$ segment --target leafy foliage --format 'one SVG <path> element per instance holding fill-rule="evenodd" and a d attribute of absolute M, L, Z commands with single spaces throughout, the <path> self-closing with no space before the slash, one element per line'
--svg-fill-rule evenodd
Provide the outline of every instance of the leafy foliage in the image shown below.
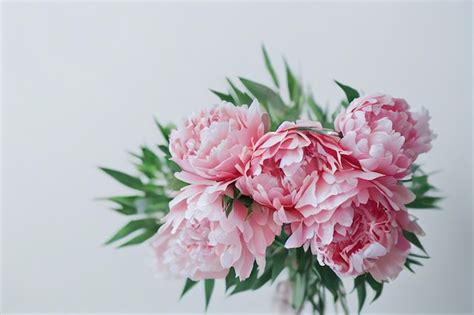
<path fill-rule="evenodd" d="M 185 184 L 174 177 L 174 173 L 180 170 L 178 166 L 170 160 L 170 154 L 166 145 L 161 145 L 157 148 L 162 150 L 161 154 L 155 152 L 150 148 L 144 145 L 140 149 L 140 153 L 130 153 L 135 160 L 134 165 L 138 174 L 139 175 L 133 176 L 126 173 L 108 168 L 99 168 L 104 172 L 123 185 L 134 190 L 136 194 L 101 198 L 114 203 L 114 211 L 133 218 L 105 243 L 110 244 L 128 238 L 128 241 L 122 243 L 119 247 L 135 245 L 142 243 L 154 235 L 160 227 L 159 219 L 169 211 L 168 205 L 171 199 L 172 192 L 178 190 L 185 185 Z M 165 141 L 168 141 L 172 126 L 164 126 L 155 120 L 157 126 Z"/>
<path fill-rule="evenodd" d="M 374 295 L 371 301 L 372 302 L 378 299 L 381 295 L 383 290 L 384 282 L 380 282 L 376 280 L 368 273 L 355 277 L 354 282 L 354 288 L 357 292 L 358 302 L 358 311 L 360 314 L 366 302 L 367 294 L 367 287 L 369 287 L 374 291 Z"/>
<path fill-rule="evenodd" d="M 256 98 L 269 115 L 271 122 L 271 130 L 275 130 L 283 121 L 293 121 L 300 118 L 304 108 L 308 108 L 310 111 L 323 126 L 328 128 L 332 125 L 331 116 L 327 108 L 323 109 L 315 100 L 310 91 L 305 91 L 302 82 L 295 75 L 288 63 L 284 61 L 286 80 L 286 87 L 288 98 L 283 97 L 282 85 L 275 70 L 265 47 L 262 46 L 263 57 L 265 66 L 275 87 L 270 87 L 264 84 L 240 77 L 239 79 L 245 90 L 239 89 L 231 80 L 227 79 L 229 85 L 227 93 L 211 90 L 220 100 L 232 103 L 238 106 L 243 105 L 250 105 L 254 97 Z M 346 86 L 349 89 L 355 90 Z"/>
<path fill-rule="evenodd" d="M 190 279 L 186 279 L 186 282 L 180 297 L 181 298 L 191 289 L 198 283 L 198 281 L 194 281 Z"/>
<path fill-rule="evenodd" d="M 226 292 L 233 288 L 230 295 L 250 290 L 255 290 L 260 288 L 269 282 L 273 283 L 278 277 L 287 265 L 288 250 L 276 242 L 267 249 L 266 257 L 267 263 L 261 275 L 259 276 L 258 266 L 255 263 L 249 277 L 242 281 L 236 277 L 235 271 L 232 267 L 225 280 L 226 286 Z"/>
<path fill-rule="evenodd" d="M 335 79 L 335 83 L 342 89 L 345 94 L 347 99 L 347 103 L 342 103 L 345 104 L 344 107 L 347 107 L 347 105 L 360 96 L 358 91 L 351 87 L 347 85 L 341 83 L 336 80 Z"/>
<path fill-rule="evenodd" d="M 414 165 L 412 168 L 412 177 L 408 180 L 404 181 L 407 187 L 415 194 L 416 198 L 413 202 L 407 204 L 407 207 L 415 209 L 439 209 L 438 203 L 443 198 L 439 197 L 430 195 L 438 190 L 438 189 L 429 183 L 429 175 L 422 171 L 421 167 L 418 165 Z"/>
<path fill-rule="evenodd" d="M 214 279 L 206 279 L 205 281 L 204 279 L 205 297 L 205 308 L 207 311 L 212 294 L 214 289 L 215 281 Z"/>

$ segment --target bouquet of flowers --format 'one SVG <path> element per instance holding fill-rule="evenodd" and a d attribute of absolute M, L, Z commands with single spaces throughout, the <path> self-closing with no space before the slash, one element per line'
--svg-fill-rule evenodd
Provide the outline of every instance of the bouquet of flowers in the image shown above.
<path fill-rule="evenodd" d="M 346 294 L 341 277 L 352 277 L 361 312 L 369 289 L 373 291 L 373 301 L 380 296 L 385 283 L 395 279 L 404 267 L 413 272 L 414 265 L 422 265 L 419 260 L 429 258 L 418 237 L 424 233 L 408 209 L 435 208 L 439 198 L 430 193 L 436 189 L 429 183 L 429 176 L 416 163 L 417 156 L 430 150 L 434 136 L 429 127 L 428 111 L 412 112 L 406 100 L 383 94 L 360 95 L 355 89 L 336 81 L 346 97 L 333 112 L 317 103 L 310 90 L 306 89 L 285 61 L 286 83 L 283 87 L 263 46 L 264 62 L 272 80 L 272 87 L 239 77 L 241 87 L 228 79 L 228 93 L 211 90 L 219 99 L 218 104 L 190 115 L 177 126 L 156 123 L 164 139 L 156 148 L 144 146 L 135 154 L 137 177 L 107 167 L 102 170 L 124 185 L 134 190 L 135 194 L 106 198 L 116 205 L 114 210 L 132 219 L 106 243 L 121 242 L 120 247 L 143 243 L 150 238 L 157 270 L 186 280 L 182 296 L 200 281 L 204 284 L 206 309 L 210 300 L 216 279 L 224 279 L 227 293 L 231 294 L 257 289 L 276 280 L 285 269 L 288 279 L 285 283 L 290 307 L 298 314 L 306 304 L 315 313 L 323 314 L 327 303 L 326 296 L 331 293 L 333 303 L 347 313 Z"/>

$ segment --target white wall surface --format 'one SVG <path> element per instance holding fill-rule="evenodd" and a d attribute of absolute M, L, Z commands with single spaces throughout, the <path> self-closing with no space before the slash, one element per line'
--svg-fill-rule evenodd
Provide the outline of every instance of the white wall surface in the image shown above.
<path fill-rule="evenodd" d="M 432 152 L 422 158 L 426 170 L 441 171 L 432 177 L 445 199 L 442 203 L 443 211 L 416 211 L 427 234 L 423 241 L 432 258 L 414 275 L 404 271 L 394 283 L 387 285 L 381 299 L 366 309 L 370 313 L 470 313 L 472 309 L 472 189 L 471 14 L 470 2 L 438 3 L 430 2 L 398 3 L 205 3 L 3 3 L 2 22 L 2 210 L 2 311 L 7 312 L 199 312 L 203 310 L 203 289 L 196 289 L 178 303 L 183 282 L 155 279 L 145 246 L 121 250 L 100 246 L 127 219 L 107 209 L 107 204 L 94 201 L 95 197 L 127 192 L 96 169 L 98 165 L 131 170 L 126 150 L 133 150 L 143 143 L 154 144 L 159 137 L 152 120 L 154 114 L 162 121 L 176 121 L 192 111 L 217 102 L 207 88 L 225 89 L 225 78 L 240 75 L 269 82 L 259 52 L 263 41 L 282 71 L 280 57 L 284 54 L 306 83 L 313 86 L 317 100 L 334 104 L 343 96 L 331 79 L 338 79 L 366 92 L 379 91 L 406 98 L 414 108 L 427 107 L 432 115 L 432 126 L 438 135 Z M 223 286 L 218 284 L 210 312 L 271 312 L 271 287 L 224 299 Z"/>

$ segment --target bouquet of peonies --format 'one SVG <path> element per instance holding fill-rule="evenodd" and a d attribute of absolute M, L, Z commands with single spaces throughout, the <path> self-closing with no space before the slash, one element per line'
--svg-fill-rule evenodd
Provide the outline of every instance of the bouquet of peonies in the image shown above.
<path fill-rule="evenodd" d="M 418 238 L 423 232 L 407 208 L 435 208 L 439 198 L 429 194 L 435 189 L 428 181 L 428 177 L 415 162 L 419 154 L 429 151 L 434 136 L 429 127 L 427 110 L 413 113 L 405 100 L 382 94 L 360 95 L 355 89 L 337 82 L 346 96 L 333 113 L 319 105 L 309 91 L 305 90 L 286 62 L 286 89 L 282 88 L 264 47 L 264 60 L 273 82 L 273 88 L 240 77 L 242 89 L 228 79 L 229 93 L 213 91 L 220 99 L 219 104 L 192 114 L 176 127 L 156 123 L 167 143 L 158 145 L 161 154 L 144 145 L 136 156 L 138 177 L 107 168 L 101 170 L 138 193 L 131 195 L 106 198 L 118 206 L 113 210 L 134 218 L 115 234 L 107 243 L 122 241 L 121 247 L 141 243 L 153 237 L 151 245 L 156 258 L 157 271 L 186 279 L 183 295 L 199 281 L 204 283 L 206 308 L 211 297 L 215 279 L 225 279 L 226 291 L 230 294 L 257 289 L 276 280 L 284 269 L 289 279 L 282 284 L 290 307 L 298 314 L 306 304 L 316 313 L 324 314 L 327 292 L 332 293 L 334 303 L 347 313 L 346 292 L 340 277 L 352 277 L 359 301 L 359 313 L 365 303 L 368 288 L 374 291 L 373 301 L 380 296 L 385 283 L 396 278 L 405 266 L 410 271 L 428 256 Z"/>

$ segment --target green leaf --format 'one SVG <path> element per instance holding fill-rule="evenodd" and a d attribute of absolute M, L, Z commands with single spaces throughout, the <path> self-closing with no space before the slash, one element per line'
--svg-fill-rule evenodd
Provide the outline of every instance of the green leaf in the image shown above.
<path fill-rule="evenodd" d="M 107 245 L 124 238 L 132 233 L 141 229 L 151 230 L 155 229 L 158 225 L 155 219 L 151 218 L 148 218 L 144 219 L 136 220 L 128 222 L 124 227 L 123 227 L 106 242 L 105 241 L 105 245 Z"/>
<path fill-rule="evenodd" d="M 416 165 L 412 167 L 413 176 L 410 179 L 403 181 L 411 191 L 415 194 L 416 198 L 414 201 L 406 205 L 407 207 L 415 209 L 439 209 L 438 204 L 442 197 L 435 197 L 427 195 L 430 191 L 436 191 L 437 189 L 428 182 L 429 175 L 422 171 L 419 165 Z"/>
<path fill-rule="evenodd" d="M 225 194 L 223 200 L 224 204 L 224 208 L 227 218 L 230 214 L 230 213 L 233 209 L 233 204 L 234 200 L 230 197 L 226 195 Z"/>
<path fill-rule="evenodd" d="M 129 207 L 133 207 L 135 206 L 134 203 L 138 198 L 141 198 L 141 196 L 131 195 L 133 196 L 116 196 L 105 198 L 105 199 L 116 203 L 119 205 Z"/>
<path fill-rule="evenodd" d="M 230 295 L 234 295 L 234 294 L 252 289 L 252 288 L 256 282 L 258 273 L 258 269 L 255 263 L 249 277 L 243 281 L 238 281 L 234 289 Z"/>
<path fill-rule="evenodd" d="M 413 273 L 415 273 L 411 266 L 414 265 L 423 266 L 423 264 L 416 260 L 408 257 L 405 262 L 405 267 L 411 271 Z"/>
<path fill-rule="evenodd" d="M 364 282 L 356 287 L 357 291 L 358 301 L 358 313 L 360 314 L 363 307 L 365 303 L 366 297 L 366 291 L 365 280 Z"/>
<path fill-rule="evenodd" d="M 307 103 L 310 108 L 316 117 L 316 120 L 320 122 L 325 128 L 332 127 L 327 125 L 327 114 L 315 101 L 312 95 L 307 98 Z"/>
<path fill-rule="evenodd" d="M 214 94 L 221 100 L 227 102 L 233 103 L 235 105 L 233 97 L 229 94 L 227 94 L 210 89 L 210 91 Z"/>
<path fill-rule="evenodd" d="M 415 200 L 412 202 L 406 205 L 406 207 L 410 208 L 419 209 L 439 209 L 439 208 L 436 203 L 443 198 L 440 197 L 424 196 L 417 197 L 419 196 L 417 196 Z"/>
<path fill-rule="evenodd" d="M 262 50 L 266 67 L 271 76 L 272 80 L 275 85 L 275 86 L 279 88 L 279 84 L 278 79 L 276 73 L 273 68 L 271 61 L 267 53 L 266 49 L 264 45 L 262 45 Z"/>
<path fill-rule="evenodd" d="M 171 154 L 169 150 L 168 146 L 164 145 L 158 145 L 158 147 L 165 155 L 169 157 L 170 155 L 171 157 Z"/>
<path fill-rule="evenodd" d="M 143 186 L 143 184 L 141 180 L 140 179 L 127 174 L 119 171 L 107 168 L 100 167 L 100 169 L 113 178 L 122 184 L 126 186 L 134 189 L 141 190 Z"/>
<path fill-rule="evenodd" d="M 415 273 L 415 272 L 409 263 L 405 262 L 404 266 L 405 264 L 405 266 L 410 272 Z"/>
<path fill-rule="evenodd" d="M 298 81 L 295 77 L 288 64 L 285 59 L 285 65 L 287 80 L 288 90 L 290 98 L 295 104 L 298 104 L 300 95 L 301 95 L 302 90 L 300 85 Z"/>
<path fill-rule="evenodd" d="M 317 262 L 313 262 L 312 266 L 314 266 L 321 279 L 322 284 L 330 291 L 333 296 L 335 302 L 339 297 L 339 289 L 342 285 L 342 283 L 339 277 L 328 266 L 322 266 L 316 261 Z"/>
<path fill-rule="evenodd" d="M 354 280 L 354 287 L 352 291 L 352 292 L 358 288 L 356 287 L 358 287 L 364 284 L 365 283 L 365 279 L 366 275 L 364 274 L 362 275 L 357 276 Z"/>
<path fill-rule="evenodd" d="M 335 80 L 335 82 L 344 92 L 346 96 L 348 104 L 349 103 L 353 102 L 352 101 L 360 96 L 358 92 L 358 91 L 351 87 L 343 84 Z M 347 107 L 347 104 L 346 106 L 343 107 Z"/>
<path fill-rule="evenodd" d="M 412 176 L 412 185 L 411 189 L 418 197 L 418 195 L 422 195 L 426 193 L 430 190 L 434 188 L 434 187 L 429 184 L 428 181 L 428 175 L 423 175 L 419 176 Z"/>
<path fill-rule="evenodd" d="M 414 245 L 420 249 L 426 254 L 428 254 L 421 243 L 418 238 L 414 233 L 404 230 L 403 233 L 404 238 Z"/>
<path fill-rule="evenodd" d="M 181 168 L 173 161 L 169 159 L 166 159 L 165 161 L 172 175 L 177 172 L 180 172 L 181 170 Z"/>
<path fill-rule="evenodd" d="M 160 159 L 152 150 L 145 146 L 140 147 L 142 151 L 142 155 L 141 159 L 144 164 L 149 164 L 154 166 L 158 169 L 162 169 L 160 168 L 162 167 Z"/>
<path fill-rule="evenodd" d="M 273 270 L 271 261 L 270 260 L 267 264 L 265 269 L 263 273 L 256 281 L 253 287 L 252 286 L 252 290 L 255 290 L 260 288 L 264 285 L 271 280 L 272 276 L 272 270 Z"/>
<path fill-rule="evenodd" d="M 232 268 L 234 267 L 230 268 L 229 272 L 225 278 L 226 292 L 233 286 L 238 282 L 238 277 L 237 279 L 236 274 L 234 268 Z"/>
<path fill-rule="evenodd" d="M 180 299 L 192 288 L 198 283 L 198 281 L 194 281 L 188 278 L 187 279 L 185 285 L 182 292 L 180 296 Z"/>
<path fill-rule="evenodd" d="M 366 279 L 367 282 L 375 292 L 374 298 L 372 299 L 371 303 L 378 299 L 381 295 L 383 290 L 383 286 L 384 284 L 385 283 L 376 281 L 370 274 L 367 274 Z"/>
<path fill-rule="evenodd" d="M 274 254 L 272 257 L 273 264 L 272 271 L 271 275 L 272 283 L 276 280 L 279 275 L 284 269 L 286 265 L 286 261 L 288 256 L 288 249 L 287 251 L 286 249 L 281 252 Z"/>
<path fill-rule="evenodd" d="M 204 280 L 205 294 L 205 310 L 207 311 L 210 300 L 214 289 L 215 281 L 214 279 L 206 279 Z"/>
<path fill-rule="evenodd" d="M 425 259 L 429 259 L 431 257 L 428 255 L 421 255 L 413 253 L 409 253 L 409 256 L 417 258 Z"/>
<path fill-rule="evenodd" d="M 230 79 L 227 79 L 228 82 L 230 86 L 230 93 L 235 101 L 233 103 L 236 105 L 249 105 L 251 104 L 253 100 L 252 99 L 248 94 L 243 92 L 236 87 Z"/>
<path fill-rule="evenodd" d="M 412 173 L 416 173 L 420 170 L 421 171 L 420 169 L 421 165 L 414 163 L 413 163 L 411 167 L 411 171 Z"/>
<path fill-rule="evenodd" d="M 301 106 L 298 105 L 300 104 L 297 104 L 293 106 L 288 108 L 284 115 L 284 120 L 291 121 L 292 121 L 296 120 L 300 118 L 301 110 Z"/>
<path fill-rule="evenodd" d="M 269 105 L 279 116 L 287 111 L 287 107 L 281 98 L 279 94 L 278 94 L 270 88 L 262 84 L 243 78 L 239 78 L 242 83 L 247 89 L 260 103 Z"/>
<path fill-rule="evenodd" d="M 156 226 L 147 230 L 145 230 L 140 234 L 136 236 L 128 241 L 118 246 L 118 248 L 122 248 L 128 246 L 140 244 L 144 242 L 156 234 L 160 226 L 160 225 L 157 224 Z"/>
<path fill-rule="evenodd" d="M 248 208 L 252 206 L 253 202 L 253 199 L 251 197 L 242 195 L 238 199 L 238 201 Z"/>
<path fill-rule="evenodd" d="M 132 215 L 137 214 L 136 209 L 131 207 L 125 206 L 123 206 L 119 208 L 113 208 L 111 209 L 121 214 L 126 215 Z"/>
<path fill-rule="evenodd" d="M 168 184 L 170 189 L 174 191 L 179 191 L 184 187 L 189 185 L 189 184 L 182 181 L 178 179 L 173 176 L 173 177 L 168 180 Z M 174 175 L 174 172 L 173 173 Z"/>
<path fill-rule="evenodd" d="M 295 276 L 295 280 L 293 284 L 293 308 L 298 311 L 302 308 L 303 305 L 305 300 L 306 290 L 306 285 L 302 274 L 296 272 Z"/>
<path fill-rule="evenodd" d="M 410 264 L 421 266 L 422 266 L 424 265 L 420 262 L 416 260 L 411 258 L 407 258 L 407 260 L 409 263 Z"/>
<path fill-rule="evenodd" d="M 171 132 L 170 128 L 165 127 L 158 121 L 156 117 L 155 116 L 154 120 L 157 127 L 159 128 L 160 132 L 167 143 L 169 143 L 169 139 L 170 133 Z"/>

